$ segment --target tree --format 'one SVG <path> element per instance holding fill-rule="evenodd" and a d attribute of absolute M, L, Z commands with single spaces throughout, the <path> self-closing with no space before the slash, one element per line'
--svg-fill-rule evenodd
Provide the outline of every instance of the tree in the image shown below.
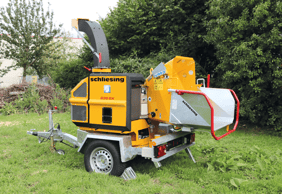
<path fill-rule="evenodd" d="M 186 0 L 157 0 L 153 1 L 149 0 L 120 0 L 117 7 L 112 10 L 105 19 L 101 19 L 100 23 L 106 35 L 108 43 L 111 58 L 118 58 L 121 56 L 130 56 L 136 53 L 138 57 L 145 57 L 152 53 L 156 53 L 164 49 L 168 51 L 175 50 L 175 54 L 194 58 L 197 65 L 197 74 L 205 75 L 209 73 L 213 73 L 213 70 L 217 64 L 217 60 L 214 54 L 215 50 L 213 45 L 206 43 L 203 38 L 206 33 L 206 28 L 203 21 L 208 19 L 206 12 L 206 7 L 207 0 L 190 0 L 188 4 Z"/>
<path fill-rule="evenodd" d="M 194 58 L 196 62 L 197 77 L 204 77 L 208 74 L 214 74 L 214 70 L 218 62 L 214 54 L 215 52 L 214 46 L 205 42 L 203 38 L 207 32 L 203 22 L 209 18 L 206 12 L 206 7 L 207 0 L 192 0 L 188 3 L 184 0 L 158 0 L 154 1 L 148 0 L 120 0 L 117 7 L 114 8 L 106 18 L 99 21 L 104 31 L 107 38 L 111 61 L 114 61 L 111 64 L 113 71 L 124 72 L 127 68 L 121 67 L 123 61 L 127 64 L 131 64 L 132 61 L 137 60 L 141 63 L 148 61 L 154 61 L 155 56 L 165 56 L 161 54 L 167 52 L 167 55 L 180 55 Z M 81 51 L 80 58 L 87 64 L 93 60 L 93 55 L 88 47 L 85 44 Z M 153 67 L 160 62 L 168 62 L 166 61 L 159 61 L 155 64 L 143 64 Z M 166 59 L 166 57 L 158 57 L 161 59 Z M 148 59 L 143 60 L 144 57 Z M 133 60 L 127 58 L 133 58 Z"/>
<path fill-rule="evenodd" d="M 276 129 L 282 129 L 282 75 L 281 68 L 282 60 L 281 56 L 282 52 L 282 2 L 279 0 L 254 0 L 250 1 L 240 0 L 210 0 L 208 13 L 214 18 L 206 22 L 208 34 L 205 38 L 209 43 L 214 44 L 217 50 L 216 55 L 220 62 L 215 71 L 222 76 L 220 82 L 222 87 L 233 88 L 238 92 L 241 103 L 241 108 L 240 113 L 244 118 L 257 124 L 275 126 Z"/>
<path fill-rule="evenodd" d="M 66 34 L 61 37 L 55 38 L 48 44 L 52 44 L 48 50 L 44 51 L 44 54 L 42 58 L 44 60 L 44 64 L 46 67 L 45 69 L 48 74 L 52 76 L 52 73 L 57 72 L 60 65 L 64 62 L 75 60 L 78 58 L 78 54 L 79 48 L 73 42 L 71 38 L 69 38 L 69 34 Z M 33 74 L 37 74 L 36 73 L 33 69 L 28 69 L 28 72 L 33 72 Z"/>
<path fill-rule="evenodd" d="M 47 12 L 44 12 L 42 0 L 38 1 L 34 0 L 14 0 L 10 0 L 7 7 L 0 7 L 0 34 L 2 34 L 0 37 L 1 44 L 0 51 L 0 57 L 8 59 L 12 59 L 16 62 L 12 66 L 0 71 L 0 76 L 2 76 L 12 68 L 23 68 L 23 77 L 25 81 L 27 69 L 31 68 L 35 70 L 39 77 L 45 74 L 46 66 L 42 58 L 48 54 L 47 49 L 57 49 L 53 47 L 54 43 L 51 43 L 54 37 L 60 35 L 60 29 L 56 27 L 53 21 L 53 17 L 54 13 L 48 9 Z M 63 25 L 59 25 L 60 28 Z"/>
<path fill-rule="evenodd" d="M 82 48 L 80 48 L 78 56 L 81 60 L 83 63 L 83 65 L 89 68 L 92 68 L 93 66 L 93 54 L 91 50 L 88 46 L 88 45 L 83 42 L 84 43 Z M 89 38 L 85 33 L 84 37 L 87 42 L 91 45 Z"/>

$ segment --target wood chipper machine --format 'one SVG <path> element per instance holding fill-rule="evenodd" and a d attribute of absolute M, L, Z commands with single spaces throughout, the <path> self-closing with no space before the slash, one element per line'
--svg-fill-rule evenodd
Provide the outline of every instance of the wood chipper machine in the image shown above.
<path fill-rule="evenodd" d="M 84 155 L 85 170 L 120 176 L 125 179 L 132 179 L 136 177 L 134 170 L 126 164 L 133 159 L 138 155 L 151 160 L 157 168 L 161 166 L 161 161 L 185 149 L 192 162 L 196 162 L 189 147 L 195 144 L 195 130 L 206 128 L 210 129 L 213 139 L 218 140 L 235 131 L 238 124 L 239 114 L 239 101 L 233 90 L 225 89 L 210 88 L 198 83 L 195 76 L 195 61 L 191 58 L 178 56 L 166 63 L 161 63 L 155 68 L 150 70 L 150 74 L 145 80 L 142 74 L 130 73 L 111 73 L 108 47 L 105 35 L 101 27 L 98 23 L 84 19 L 77 19 L 72 21 L 72 25 L 93 52 L 94 66 L 90 71 L 89 76 L 82 80 L 72 89 L 70 101 L 71 105 L 71 121 L 78 127 L 77 137 L 63 132 L 59 125 L 55 129 L 52 118 L 52 110 L 49 111 L 49 132 L 42 132 L 28 131 L 27 133 L 38 137 L 40 143 L 45 140 L 51 140 L 50 150 L 64 155 L 64 151 L 55 147 L 56 142 L 68 143 Z M 215 132 L 223 127 L 227 127 L 227 133 L 218 137 Z M 85 41 L 79 31 L 86 33 L 90 40 L 91 45 Z M 236 118 L 233 130 L 228 128 L 234 122 L 234 118 Z"/>

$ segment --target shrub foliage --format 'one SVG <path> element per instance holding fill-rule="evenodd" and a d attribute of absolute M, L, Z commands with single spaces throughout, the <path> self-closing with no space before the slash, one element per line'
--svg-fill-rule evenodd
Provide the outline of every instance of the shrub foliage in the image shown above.
<path fill-rule="evenodd" d="M 4 106 L 0 111 L 2 113 L 5 115 L 8 115 L 20 113 L 20 114 L 34 112 L 41 114 L 46 113 L 49 109 L 53 109 L 54 105 L 58 107 L 58 111 L 62 112 L 69 111 L 70 104 L 68 99 L 70 98 L 70 92 L 69 90 L 65 90 L 61 88 L 57 85 L 56 88 L 55 88 L 48 86 L 43 86 L 49 88 L 46 90 L 42 90 L 42 86 L 40 90 L 35 84 L 30 84 L 27 88 L 22 95 L 18 95 L 18 98 L 13 101 L 9 102 L 6 102 Z M 51 92 L 51 94 L 41 94 L 45 92 Z"/>
<path fill-rule="evenodd" d="M 74 59 L 69 61 L 67 60 L 59 62 L 57 71 L 54 71 L 52 75 L 55 82 L 59 84 L 60 87 L 71 89 L 75 87 L 81 80 L 88 76 L 90 72 L 83 67 L 89 63 L 79 59 Z"/>
<path fill-rule="evenodd" d="M 122 56 L 131 56 L 132 54 L 141 58 L 146 57 L 154 57 L 153 53 L 157 53 L 164 49 L 169 53 L 174 50 L 174 55 L 180 55 L 194 58 L 197 64 L 197 71 L 205 76 L 213 70 L 217 63 L 217 59 L 215 58 L 213 45 L 206 43 L 202 37 L 207 33 L 202 19 L 207 19 L 208 15 L 205 13 L 207 0 L 192 0 L 188 3 L 184 0 L 158 0 L 154 1 L 148 0 L 138 0 L 134 1 L 128 0 L 120 0 L 117 7 L 112 10 L 108 16 L 100 21 L 101 26 L 105 32 L 107 39 L 111 58 L 116 59 Z"/>
<path fill-rule="evenodd" d="M 282 75 L 281 68 L 282 60 L 281 56 L 282 50 L 282 25 L 281 21 L 282 13 L 282 2 L 278 0 L 232 1 L 219 0 L 210 2 L 208 13 L 214 18 L 207 22 L 208 35 L 205 37 L 208 42 L 215 45 L 217 50 L 216 55 L 220 62 L 215 71 L 220 75 L 220 82 L 222 87 L 232 88 L 236 90 L 241 100 L 241 116 L 255 123 L 263 125 L 275 125 L 277 129 L 282 129 L 282 103 L 281 99 L 282 95 Z"/>

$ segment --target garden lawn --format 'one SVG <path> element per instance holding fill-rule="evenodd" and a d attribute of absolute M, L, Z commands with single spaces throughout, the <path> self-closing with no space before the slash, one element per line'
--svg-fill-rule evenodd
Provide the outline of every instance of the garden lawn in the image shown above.
<path fill-rule="evenodd" d="M 200 193 L 282 193 L 282 187 L 282 138 L 264 128 L 263 131 L 256 127 L 246 125 L 241 122 L 236 132 L 216 142 L 208 132 L 196 132 L 196 145 L 190 148 L 197 162 L 195 165 L 189 158 L 187 154 L 183 151 L 161 162 L 163 167 L 156 169 L 151 161 L 138 157 L 132 161 L 131 165 L 137 174 L 137 179 L 126 181 L 118 177 L 85 172 L 83 154 L 79 153 L 74 149 L 63 144 L 57 144 L 56 148 L 65 150 L 65 155 L 52 154 L 49 149 L 49 142 L 38 144 L 37 138 L 26 133 L 29 129 L 48 130 L 49 123 L 47 114 L 40 115 L 33 113 L 29 114 L 5 116 L 0 115 L 0 143 L 1 147 L 0 154 L 0 193 L 92 193 Z M 59 123 L 63 131 L 76 136 L 76 127 L 71 121 L 70 112 L 60 114 L 53 114 L 54 123 Z"/>

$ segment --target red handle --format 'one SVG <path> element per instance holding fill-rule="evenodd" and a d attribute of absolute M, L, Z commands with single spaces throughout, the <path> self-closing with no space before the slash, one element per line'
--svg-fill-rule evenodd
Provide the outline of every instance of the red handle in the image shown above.
<path fill-rule="evenodd" d="M 210 74 L 208 74 L 207 77 L 207 88 L 211 87 L 210 86 Z"/>
<path fill-rule="evenodd" d="M 239 115 L 240 103 L 238 98 L 236 94 L 233 90 L 229 89 L 230 91 L 233 95 L 237 103 L 237 108 L 236 119 L 235 124 L 232 130 L 230 130 L 226 133 L 220 136 L 221 137 L 216 137 L 214 132 L 213 130 L 213 134 L 212 134 L 215 139 L 218 140 L 230 134 L 231 133 L 233 133 L 236 129 L 238 125 L 239 119 Z"/>
<path fill-rule="evenodd" d="M 91 69 L 87 68 L 88 67 L 84 66 L 85 69 L 89 71 L 91 71 Z"/>
<path fill-rule="evenodd" d="M 102 61 L 102 55 L 103 54 L 99 53 L 99 63 L 103 62 Z"/>
<path fill-rule="evenodd" d="M 236 129 L 238 125 L 239 119 L 239 112 L 240 104 L 239 100 L 237 96 L 233 90 L 229 89 L 230 91 L 233 95 L 237 103 L 237 108 L 236 121 L 233 129 L 228 131 L 228 132 L 224 134 L 219 137 L 218 138 L 215 134 L 214 127 L 214 109 L 208 97 L 205 93 L 201 92 L 194 91 L 180 90 L 175 90 L 175 92 L 179 95 L 183 95 L 185 93 L 195 94 L 202 95 L 206 98 L 206 100 L 208 103 L 211 109 L 211 135 L 215 138 L 213 139 L 219 140 L 224 137 L 234 132 Z"/>

